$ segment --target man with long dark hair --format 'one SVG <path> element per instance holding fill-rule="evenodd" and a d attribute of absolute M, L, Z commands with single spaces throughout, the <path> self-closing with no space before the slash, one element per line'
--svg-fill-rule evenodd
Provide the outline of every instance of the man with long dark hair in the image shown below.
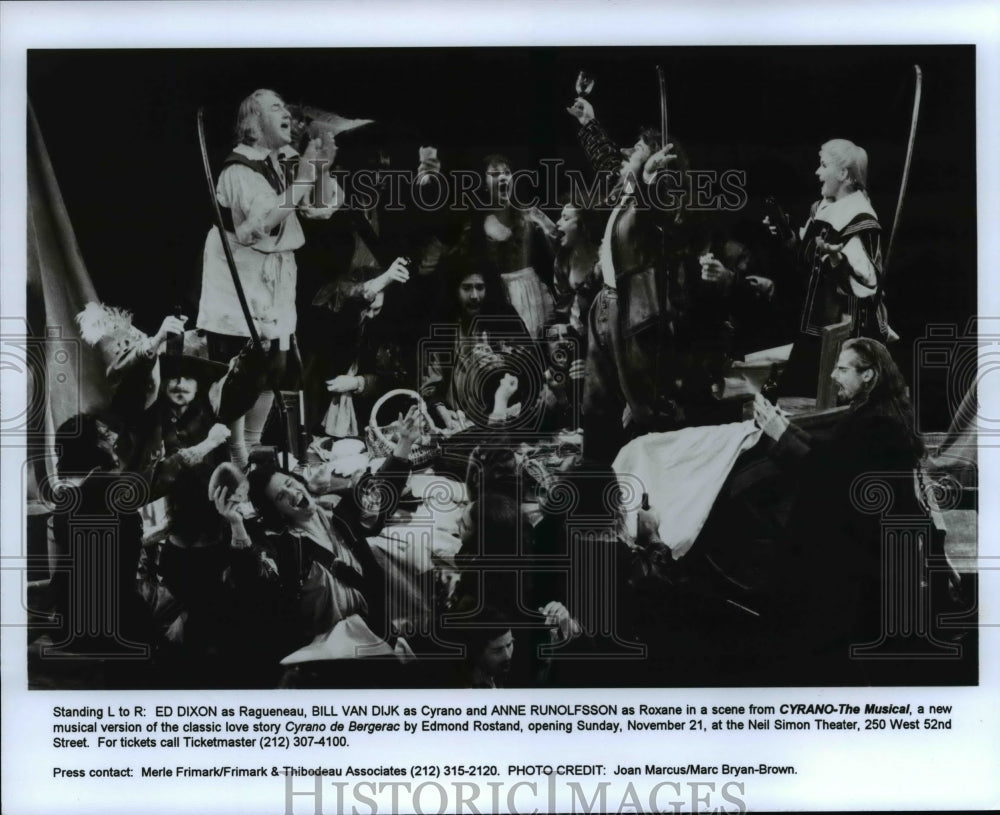
<path fill-rule="evenodd" d="M 850 412 L 834 433 L 841 437 L 846 429 L 870 425 L 879 436 L 876 449 L 879 454 L 893 452 L 893 459 L 915 467 L 924 453 L 924 444 L 914 429 L 912 408 L 902 374 L 885 346 L 876 340 L 861 338 L 845 341 L 831 377 L 837 385 L 838 402 L 851 408 Z M 758 398 L 755 402 L 755 418 L 768 435 L 779 442 L 790 424 L 766 399 Z M 794 443 L 806 444 L 807 434 L 797 428 L 793 428 Z"/>
<path fill-rule="evenodd" d="M 507 299 L 498 272 L 488 264 L 474 266 L 466 253 L 456 253 L 443 262 L 443 283 L 441 304 L 433 324 L 434 345 L 420 362 L 424 369 L 420 390 L 432 409 L 432 414 L 447 429 L 459 430 L 465 427 L 458 413 L 482 413 L 478 406 L 486 397 L 484 378 L 488 365 L 507 349 L 530 344 L 530 337 L 523 322 Z M 453 343 L 448 349 L 444 348 L 449 342 Z"/>

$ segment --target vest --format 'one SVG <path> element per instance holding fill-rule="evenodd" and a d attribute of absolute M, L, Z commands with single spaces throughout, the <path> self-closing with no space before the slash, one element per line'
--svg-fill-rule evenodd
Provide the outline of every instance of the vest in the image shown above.
<path fill-rule="evenodd" d="M 258 160 L 251 159 L 237 152 L 232 152 L 224 161 L 222 169 L 232 165 L 241 165 L 247 167 L 265 178 L 276 193 L 280 195 L 291 182 L 297 166 L 298 158 L 281 161 L 284 172 L 284 180 L 280 178 L 270 161 L 266 159 Z M 231 208 L 220 206 L 222 221 L 227 232 L 235 233 L 235 228 Z M 270 235 L 275 238 L 280 230 L 280 223 L 271 230 Z"/>

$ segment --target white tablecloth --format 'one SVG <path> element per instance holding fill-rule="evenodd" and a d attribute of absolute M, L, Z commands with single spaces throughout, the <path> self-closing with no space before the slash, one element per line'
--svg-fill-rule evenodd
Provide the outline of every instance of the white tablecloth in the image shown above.
<path fill-rule="evenodd" d="M 740 453 L 756 444 L 762 433 L 752 420 L 724 425 L 687 428 L 673 432 L 648 434 L 633 440 L 620 451 L 612 466 L 619 476 L 630 476 L 639 480 L 649 497 L 650 506 L 660 516 L 659 531 L 662 540 L 671 548 L 674 559 L 679 559 L 689 550 L 702 528 L 722 486 Z M 637 510 L 633 509 L 627 516 L 628 530 L 634 537 L 636 529 Z"/>

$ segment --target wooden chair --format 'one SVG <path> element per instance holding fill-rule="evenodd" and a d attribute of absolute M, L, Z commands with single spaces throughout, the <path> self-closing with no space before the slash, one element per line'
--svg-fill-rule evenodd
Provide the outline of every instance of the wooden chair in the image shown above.
<path fill-rule="evenodd" d="M 828 325 L 823 327 L 821 337 L 821 347 L 819 363 L 816 405 L 816 410 L 825 410 L 836 406 L 836 389 L 831 377 L 844 341 L 849 338 L 852 328 L 852 318 L 849 314 L 844 316 L 840 322 Z"/>

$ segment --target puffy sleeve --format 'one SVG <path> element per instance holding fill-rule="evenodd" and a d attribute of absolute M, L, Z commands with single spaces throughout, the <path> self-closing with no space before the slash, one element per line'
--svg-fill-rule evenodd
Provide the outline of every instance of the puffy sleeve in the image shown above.
<path fill-rule="evenodd" d="M 876 292 L 878 280 L 876 268 L 863 243 L 859 236 L 852 236 L 846 243 L 843 249 L 843 254 L 851 270 L 849 282 L 853 294 L 860 298 L 872 297 Z"/>

